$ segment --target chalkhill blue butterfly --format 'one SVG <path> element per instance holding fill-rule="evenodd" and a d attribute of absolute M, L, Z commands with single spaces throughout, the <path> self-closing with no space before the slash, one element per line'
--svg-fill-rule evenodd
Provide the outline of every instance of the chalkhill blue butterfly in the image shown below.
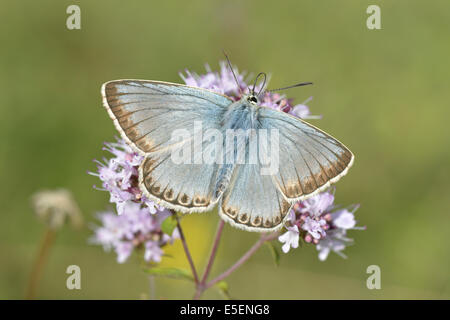
<path fill-rule="evenodd" d="M 237 101 L 224 95 L 205 89 L 167 82 L 140 80 L 118 80 L 105 83 L 102 88 L 103 103 L 123 139 L 139 153 L 145 157 L 139 168 L 139 185 L 145 196 L 167 208 L 186 213 L 210 211 L 218 204 L 220 217 L 236 227 L 250 231 L 268 232 L 281 228 L 293 204 L 323 191 L 346 174 L 354 159 L 350 150 L 337 140 L 324 132 L 300 119 L 283 112 L 259 105 L 259 98 L 264 88 L 264 84 L 257 95 L 254 86 Z"/>

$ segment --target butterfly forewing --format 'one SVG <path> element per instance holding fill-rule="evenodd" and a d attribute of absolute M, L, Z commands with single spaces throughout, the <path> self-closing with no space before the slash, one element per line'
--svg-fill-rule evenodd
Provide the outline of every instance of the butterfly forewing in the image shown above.
<path fill-rule="evenodd" d="M 195 164 L 191 162 L 185 163 L 174 163 L 171 157 L 172 153 L 182 146 L 189 145 L 188 149 L 193 153 L 194 145 L 193 141 L 189 139 L 175 143 L 171 138 L 173 132 L 179 129 L 188 131 L 191 139 L 194 135 L 195 123 L 202 123 L 202 129 L 219 128 L 224 113 L 231 100 L 224 96 L 207 90 L 163 82 L 135 80 L 110 81 L 102 86 L 104 104 L 121 135 L 129 144 L 146 157 L 139 170 L 139 183 L 145 196 L 169 208 L 185 212 L 199 212 L 211 209 L 214 205 L 212 201 L 212 189 L 211 185 L 214 181 L 217 173 L 217 164 Z M 203 142 L 203 150 L 208 149 L 207 142 Z"/>
<path fill-rule="evenodd" d="M 223 111 L 232 101 L 226 97 L 208 90 L 164 82 L 137 80 L 119 80 L 105 83 L 102 88 L 104 104 L 119 131 L 125 140 L 144 154 L 157 151 L 168 146 L 171 137 L 170 133 L 174 130 L 188 128 L 193 125 L 194 121 L 200 121 L 212 127 L 217 127 L 221 120 Z"/>
<path fill-rule="evenodd" d="M 329 135 L 307 123 L 299 119 L 278 111 L 267 108 L 261 108 L 259 117 L 262 127 L 269 129 L 271 128 L 279 130 L 280 138 L 279 148 L 280 148 L 279 169 L 278 173 L 273 177 L 277 186 L 289 201 L 293 202 L 302 200 L 324 190 L 345 175 L 348 169 L 353 164 L 353 154 L 341 143 Z"/>

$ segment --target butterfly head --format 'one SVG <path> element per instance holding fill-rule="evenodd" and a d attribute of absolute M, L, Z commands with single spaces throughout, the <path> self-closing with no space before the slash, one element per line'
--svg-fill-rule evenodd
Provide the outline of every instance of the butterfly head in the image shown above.
<path fill-rule="evenodd" d="M 265 88 L 266 84 L 267 76 L 265 72 L 260 72 L 256 77 L 252 88 L 249 87 L 249 95 L 244 95 L 238 80 L 235 74 L 230 61 L 228 57 L 225 52 L 223 52 L 226 58 L 228 65 L 235 80 L 240 96 L 242 96 L 242 100 L 252 105 L 258 106 L 259 102 L 259 97 L 263 96 L 265 92 L 271 92 L 283 90 L 291 88 L 303 86 L 312 84 L 312 82 L 304 82 L 300 83 L 290 86 L 276 89 L 268 90 Z M 263 81 L 257 94 L 255 91 L 258 81 L 260 77 L 263 77 Z"/>
<path fill-rule="evenodd" d="M 259 102 L 259 98 L 261 95 L 263 91 L 266 81 L 266 74 L 261 72 L 257 76 L 254 83 L 253 87 L 249 87 L 249 94 L 243 95 L 242 100 L 254 106 L 258 106 Z M 264 78 L 262 85 L 258 93 L 255 91 L 258 80 L 260 76 L 263 76 Z"/>
<path fill-rule="evenodd" d="M 252 92 L 249 94 L 244 96 L 243 99 L 247 102 L 253 105 L 257 106 L 259 104 L 259 100 L 257 96 Z"/>

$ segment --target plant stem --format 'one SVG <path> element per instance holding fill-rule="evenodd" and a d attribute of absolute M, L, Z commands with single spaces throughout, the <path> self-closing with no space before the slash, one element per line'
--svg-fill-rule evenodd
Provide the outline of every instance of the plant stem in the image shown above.
<path fill-rule="evenodd" d="M 149 282 L 149 300 L 154 300 L 156 299 L 155 286 L 156 286 L 155 281 L 155 277 L 152 275 L 151 274 L 148 278 Z"/>
<path fill-rule="evenodd" d="M 267 234 L 263 234 L 255 244 L 233 265 L 219 276 L 207 283 L 207 279 L 211 271 L 217 252 L 225 222 L 220 218 L 217 228 L 216 234 L 211 251 L 204 273 L 200 282 L 191 254 L 187 245 L 187 243 L 182 230 L 179 218 L 174 211 L 173 214 L 177 222 L 177 226 L 182 244 L 193 275 L 196 289 L 193 299 L 199 299 L 205 290 L 213 286 L 227 277 L 237 269 L 249 259 L 266 241 L 270 241 L 279 236 L 278 232 Z"/>
<path fill-rule="evenodd" d="M 201 281 L 202 284 L 205 284 L 210 272 L 217 253 L 217 251 L 220 241 L 222 233 L 225 223 L 225 221 L 219 218 L 219 221 L 217 229 L 215 238 L 208 262 Z"/>
<path fill-rule="evenodd" d="M 237 269 L 249 259 L 266 241 L 270 241 L 278 237 L 279 233 L 274 231 L 274 233 L 262 235 L 258 241 L 234 264 L 231 267 L 214 279 L 207 283 L 206 284 L 207 276 L 206 271 L 209 273 L 210 269 L 207 268 L 204 275 L 201 282 L 197 285 L 196 292 L 193 299 L 199 299 L 205 290 L 213 286 L 227 277 L 233 272 Z M 223 226 L 223 220 L 218 227 L 218 231 L 210 258 L 210 263 L 207 263 L 212 265 L 213 260 L 217 250 L 217 246 L 219 241 Z"/>
<path fill-rule="evenodd" d="M 202 279 L 196 288 L 196 291 L 193 298 L 195 300 L 199 299 L 205 288 L 206 281 L 210 272 L 217 253 L 217 251 L 220 241 L 222 233 L 225 223 L 226 222 L 219 218 L 219 222 L 217 228 L 216 234 L 208 261 Z"/>
<path fill-rule="evenodd" d="M 31 300 L 35 298 L 36 293 L 39 282 L 42 275 L 43 268 L 49 252 L 49 250 L 53 243 L 55 237 L 55 233 L 52 229 L 48 228 L 47 229 L 44 234 L 39 251 L 38 255 L 34 264 L 31 274 L 26 293 L 26 299 Z"/>
<path fill-rule="evenodd" d="M 189 262 L 196 286 L 198 286 L 199 282 L 199 280 L 197 272 L 194 264 L 184 236 L 179 219 L 179 217 L 174 213 L 177 222 L 177 226 L 184 249 L 187 258 Z"/>
<path fill-rule="evenodd" d="M 213 286 L 227 277 L 237 269 L 249 259 L 266 241 L 270 241 L 278 237 L 278 233 L 276 232 L 274 233 L 268 234 L 266 235 L 262 235 L 258 241 L 232 266 L 220 275 L 206 284 L 205 289 L 209 288 Z"/>

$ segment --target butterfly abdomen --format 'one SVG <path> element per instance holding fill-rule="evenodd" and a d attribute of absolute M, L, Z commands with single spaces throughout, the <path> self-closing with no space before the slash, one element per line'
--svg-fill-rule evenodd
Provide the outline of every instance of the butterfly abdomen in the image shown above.
<path fill-rule="evenodd" d="M 217 200 L 223 193 L 229 184 L 230 182 L 234 167 L 234 164 L 224 164 L 219 170 L 218 176 L 216 182 L 213 193 L 213 201 Z"/>

